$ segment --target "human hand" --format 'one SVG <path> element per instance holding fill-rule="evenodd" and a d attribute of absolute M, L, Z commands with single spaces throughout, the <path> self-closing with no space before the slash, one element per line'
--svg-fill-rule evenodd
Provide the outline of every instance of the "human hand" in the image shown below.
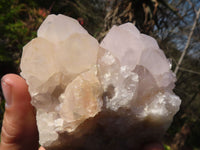
<path fill-rule="evenodd" d="M 35 114 L 33 106 L 30 103 L 31 98 L 28 92 L 28 87 L 24 79 L 17 75 L 12 74 L 8 74 L 3 77 L 1 82 L 4 95 L 6 102 L 5 110 L 2 129 L 1 136 L 0 150 L 38 150 L 39 145 L 38 140 L 39 139 L 38 134 L 38 130 L 37 130 Z M 157 143 L 152 143 L 145 146 L 144 146 L 143 150 L 164 150 L 163 146 L 161 144 Z M 40 147 L 39 150 L 45 150 L 44 148 Z"/>

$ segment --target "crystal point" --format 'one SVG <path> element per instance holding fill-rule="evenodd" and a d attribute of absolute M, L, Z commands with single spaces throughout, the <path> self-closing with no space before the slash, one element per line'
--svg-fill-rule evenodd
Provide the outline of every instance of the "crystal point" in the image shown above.
<path fill-rule="evenodd" d="M 62 15 L 61 14 L 57 15 L 52 14 L 47 17 L 38 30 L 37 35 L 39 37 L 45 38 L 46 39 L 52 42 L 57 42 L 62 41 L 66 39 L 71 35 L 75 33 L 83 34 L 87 34 L 87 31 L 83 28 L 81 26 L 78 22 L 78 21 L 70 17 Z M 71 28 L 72 27 L 74 28 Z"/>

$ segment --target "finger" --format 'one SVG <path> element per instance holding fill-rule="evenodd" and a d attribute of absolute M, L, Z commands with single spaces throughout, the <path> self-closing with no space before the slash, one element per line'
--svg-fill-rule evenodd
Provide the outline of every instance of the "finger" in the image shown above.
<path fill-rule="evenodd" d="M 46 150 L 42 147 L 40 147 L 39 150 Z"/>
<path fill-rule="evenodd" d="M 2 88 L 6 101 L 5 110 L 2 129 L 1 137 L 0 150 L 37 150 L 38 148 L 38 134 L 34 112 L 34 110 L 31 104 L 30 103 L 30 96 L 28 92 L 28 88 L 26 83 L 24 79 L 17 75 L 11 74 L 7 74 L 9 75 L 5 75 L 2 79 Z"/>
<path fill-rule="evenodd" d="M 144 150 L 164 150 L 164 148 L 162 144 L 160 143 L 152 143 L 145 145 L 143 149 Z"/>

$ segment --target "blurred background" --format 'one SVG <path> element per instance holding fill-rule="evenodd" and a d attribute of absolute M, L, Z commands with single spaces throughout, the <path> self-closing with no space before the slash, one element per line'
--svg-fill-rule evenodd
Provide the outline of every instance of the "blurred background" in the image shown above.
<path fill-rule="evenodd" d="M 7 73 L 14 73 L 19 74 L 20 71 L 19 66 L 22 48 L 26 43 L 36 36 L 36 32 L 38 28 L 47 15 L 52 13 L 57 14 L 61 13 L 72 17 L 78 20 L 82 26 L 88 30 L 91 35 L 92 35 L 100 41 L 105 35 L 110 28 L 114 25 L 119 25 L 126 22 L 131 22 L 135 24 L 141 32 L 152 36 L 157 39 L 158 43 L 172 63 L 172 68 L 177 77 L 176 87 L 174 91 L 182 100 L 182 104 L 180 110 L 175 117 L 171 126 L 165 135 L 163 141 L 166 150 L 200 150 L 200 1 L 198 0 L 0 0 L 0 78 Z M 1 126 L 4 110 L 4 104 L 5 102 L 0 87 L 0 99 L 1 103 L 0 108 L 0 128 Z"/>

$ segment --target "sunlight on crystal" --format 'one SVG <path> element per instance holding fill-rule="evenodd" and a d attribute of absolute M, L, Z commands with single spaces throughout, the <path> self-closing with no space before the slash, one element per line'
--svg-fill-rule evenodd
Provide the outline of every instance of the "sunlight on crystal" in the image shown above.
<path fill-rule="evenodd" d="M 32 100 L 31 101 L 37 112 L 37 122 L 40 144 L 48 150 L 83 149 L 93 149 L 98 150 L 106 148 L 112 149 L 116 149 L 116 143 L 119 150 L 126 149 L 137 149 L 141 143 L 148 142 L 148 139 L 155 140 L 159 140 L 167 129 L 179 108 L 181 102 L 178 96 L 173 93 L 174 83 L 176 79 L 174 74 L 170 69 L 171 65 L 158 45 L 155 39 L 145 34 L 141 34 L 137 28 L 131 23 L 127 23 L 119 26 L 112 27 L 100 44 L 74 19 L 63 15 L 49 15 L 42 24 L 38 30 L 38 37 L 34 39 L 24 46 L 20 67 L 22 71 L 21 74 L 26 80 Z M 111 142 L 106 144 L 105 139 Z M 127 141 L 133 141 L 129 145 Z"/>

